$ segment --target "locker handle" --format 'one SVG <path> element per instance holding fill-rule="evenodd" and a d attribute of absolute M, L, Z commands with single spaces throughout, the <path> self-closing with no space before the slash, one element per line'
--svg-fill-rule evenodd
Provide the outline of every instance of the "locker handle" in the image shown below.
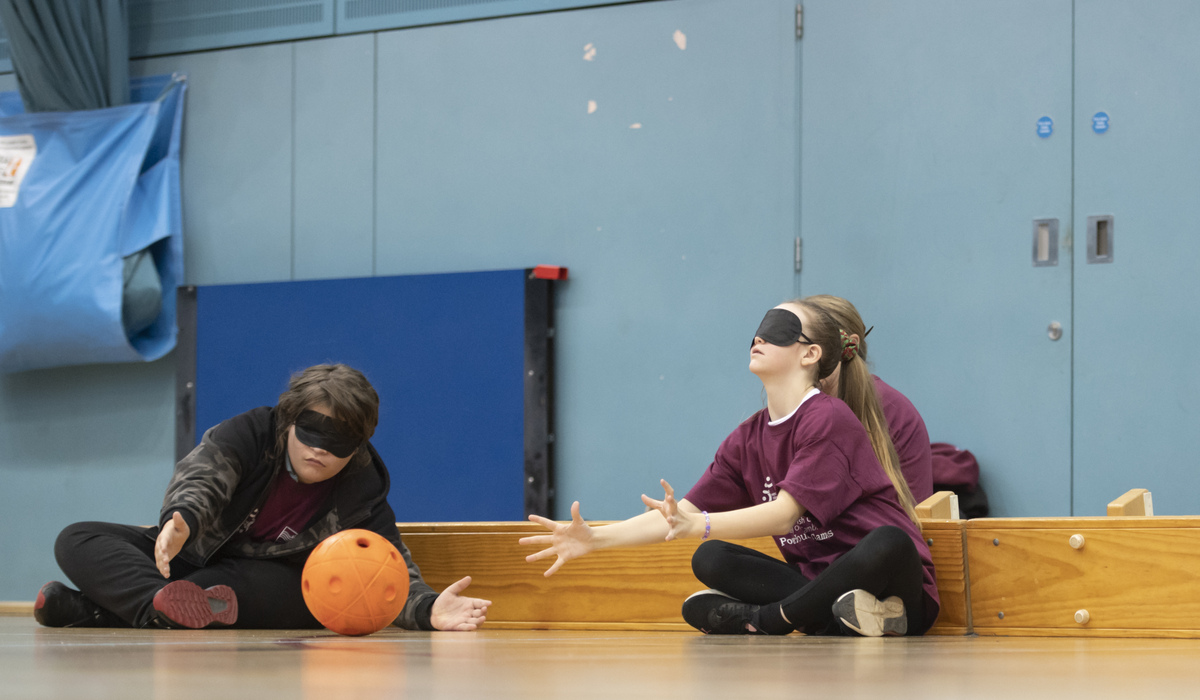
<path fill-rule="evenodd" d="M 1033 267 L 1058 266 L 1058 245 L 1059 223 L 1057 218 L 1048 218 L 1033 220 Z"/>
<path fill-rule="evenodd" d="M 1114 217 L 1110 215 L 1088 216 L 1087 223 L 1087 264 L 1113 263 L 1114 237 Z"/>

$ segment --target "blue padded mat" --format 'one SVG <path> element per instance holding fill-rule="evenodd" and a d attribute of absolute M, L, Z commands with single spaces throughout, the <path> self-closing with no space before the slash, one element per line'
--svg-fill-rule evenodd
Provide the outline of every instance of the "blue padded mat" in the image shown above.
<path fill-rule="evenodd" d="M 380 422 L 372 442 L 388 466 L 392 480 L 390 500 L 399 521 L 523 520 L 525 290 L 526 270 L 505 271 L 232 285 L 201 286 L 196 289 L 195 431 L 197 440 L 207 428 L 231 416 L 260 405 L 274 405 L 292 373 L 317 363 L 340 362 L 362 370 L 381 396 Z"/>

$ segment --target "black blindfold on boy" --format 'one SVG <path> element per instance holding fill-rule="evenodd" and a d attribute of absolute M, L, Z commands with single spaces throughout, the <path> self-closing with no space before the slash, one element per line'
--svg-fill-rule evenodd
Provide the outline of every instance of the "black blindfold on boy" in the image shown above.
<path fill-rule="evenodd" d="M 755 338 L 761 338 L 767 343 L 778 346 L 785 347 L 795 344 L 802 339 L 809 344 L 813 342 L 804 334 L 801 319 L 794 313 L 788 310 L 775 308 L 768 311 L 755 334 Z M 755 343 L 752 339 L 752 348 Z"/>
<path fill-rule="evenodd" d="M 339 458 L 348 458 L 361 444 L 362 440 L 357 437 L 346 422 L 329 417 L 312 410 L 303 410 L 294 423 L 296 438 L 302 443 L 310 447 L 324 450 Z"/>

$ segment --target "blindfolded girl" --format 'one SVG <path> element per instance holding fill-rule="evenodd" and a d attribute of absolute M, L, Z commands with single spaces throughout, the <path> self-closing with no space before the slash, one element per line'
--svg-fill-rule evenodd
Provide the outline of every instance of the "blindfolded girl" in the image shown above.
<path fill-rule="evenodd" d="M 571 506 L 572 522 L 560 524 L 539 516 L 529 516 L 551 533 L 522 538 L 519 543 L 545 547 L 526 560 L 556 559 L 545 574 L 551 575 L 567 562 L 597 549 L 688 538 L 702 541 L 693 558 L 693 572 L 708 589 L 689 597 L 682 606 L 685 621 L 709 634 L 847 633 L 868 636 L 924 634 L 940 610 L 931 558 L 917 524 L 912 496 L 901 474 L 869 371 L 858 366 L 857 342 L 819 304 L 799 299 L 768 310 L 751 343 L 749 368 L 764 384 L 768 406 L 738 426 L 722 443 L 711 465 L 682 500 L 664 480 L 662 500 L 641 496 L 649 511 L 623 522 L 592 528 L 582 519 L 578 501 Z M 842 386 L 860 397 L 858 413 L 841 400 L 818 390 L 819 382 L 840 369 Z M 785 561 L 722 540 L 767 536 L 773 537 Z"/>

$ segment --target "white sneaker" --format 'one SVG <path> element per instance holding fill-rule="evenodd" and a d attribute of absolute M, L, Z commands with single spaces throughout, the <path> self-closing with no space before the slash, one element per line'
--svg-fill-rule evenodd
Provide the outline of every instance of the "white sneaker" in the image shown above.
<path fill-rule="evenodd" d="M 888 636 L 904 636 L 907 631 L 907 617 L 903 601 L 897 596 L 889 597 L 881 601 L 865 590 L 855 589 L 844 594 L 832 605 L 832 611 L 835 617 L 844 628 L 861 636 L 871 637 Z"/>

